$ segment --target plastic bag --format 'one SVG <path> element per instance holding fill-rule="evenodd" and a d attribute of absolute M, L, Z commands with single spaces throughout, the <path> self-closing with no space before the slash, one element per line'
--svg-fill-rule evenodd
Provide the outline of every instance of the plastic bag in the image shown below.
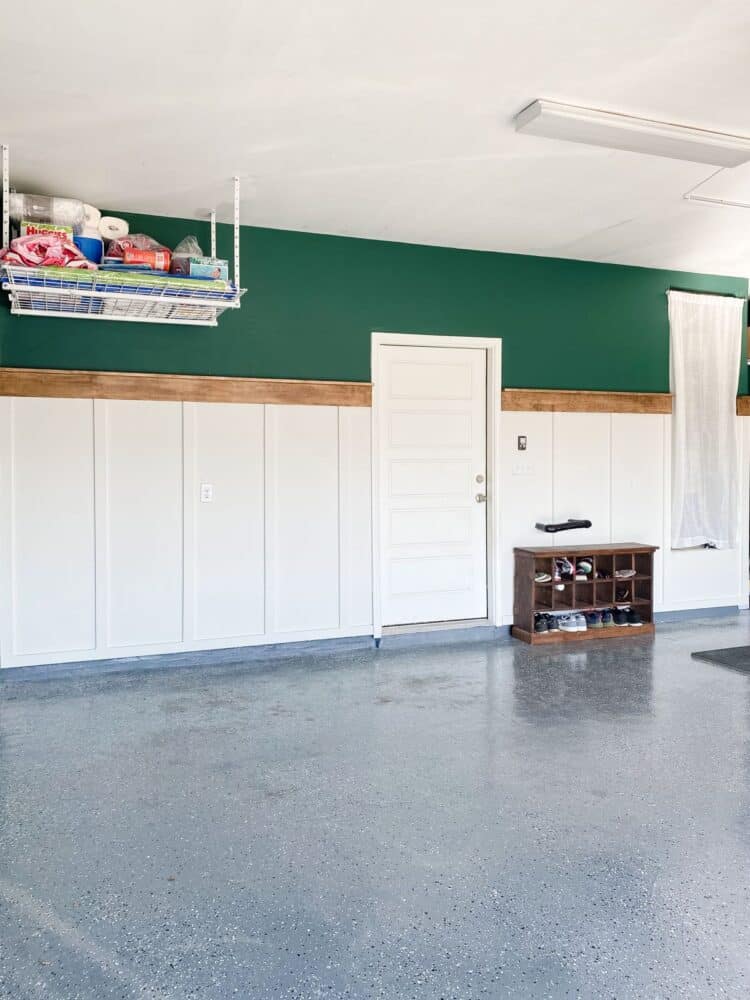
<path fill-rule="evenodd" d="M 80 200 L 42 195 L 26 194 L 14 192 L 10 194 L 9 209 L 11 219 L 15 225 L 25 220 L 32 222 L 46 222 L 71 227 L 75 232 L 79 232 L 83 227 L 85 219 L 84 205 Z"/>
<path fill-rule="evenodd" d="M 125 249 L 164 251 L 168 249 L 152 238 L 145 234 L 130 234 L 108 242 L 107 249 L 107 256 L 115 258 L 123 258 Z"/>
<path fill-rule="evenodd" d="M 197 239 L 194 235 L 188 235 L 180 241 L 173 251 L 173 258 L 179 256 L 203 256 L 202 251 Z"/>

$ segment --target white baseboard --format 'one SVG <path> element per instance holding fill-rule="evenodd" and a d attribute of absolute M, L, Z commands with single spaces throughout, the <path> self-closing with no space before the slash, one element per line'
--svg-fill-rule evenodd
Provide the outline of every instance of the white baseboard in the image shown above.
<path fill-rule="evenodd" d="M 115 647 L 68 651 L 60 653 L 45 653 L 9 656 L 3 658 L 2 668 L 107 660 L 176 653 L 186 653 L 228 648 L 249 647 L 342 638 L 351 638 L 372 635 L 372 625 L 356 627 L 325 629 L 247 636 L 229 636 L 218 639 L 190 641 L 179 643 Z"/>
<path fill-rule="evenodd" d="M 736 594 L 732 594 L 696 600 L 695 599 L 681 602 L 671 602 L 653 606 L 656 613 L 676 611 L 697 611 L 703 609 L 734 607 L 743 608 L 742 602 L 743 598 Z M 747 597 L 744 597 L 745 605 L 747 608 Z"/>

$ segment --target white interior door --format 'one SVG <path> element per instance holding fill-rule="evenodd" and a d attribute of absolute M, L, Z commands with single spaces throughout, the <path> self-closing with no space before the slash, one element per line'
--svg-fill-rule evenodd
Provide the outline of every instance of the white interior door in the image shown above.
<path fill-rule="evenodd" d="M 483 618 L 487 617 L 486 392 L 487 355 L 485 349 L 398 346 L 381 346 L 378 366 L 381 605 L 383 626 Z"/>

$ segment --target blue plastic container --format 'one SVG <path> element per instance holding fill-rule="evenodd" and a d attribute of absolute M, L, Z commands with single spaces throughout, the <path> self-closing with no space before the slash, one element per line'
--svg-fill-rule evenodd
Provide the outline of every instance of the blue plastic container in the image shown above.
<path fill-rule="evenodd" d="M 99 236 L 74 235 L 73 239 L 75 244 L 87 259 L 97 264 L 101 262 L 103 251 L 103 239 Z"/>

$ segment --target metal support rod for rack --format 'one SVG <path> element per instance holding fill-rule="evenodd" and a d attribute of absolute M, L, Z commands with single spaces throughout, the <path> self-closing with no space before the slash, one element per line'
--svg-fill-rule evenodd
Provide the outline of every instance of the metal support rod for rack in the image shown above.
<path fill-rule="evenodd" d="M 212 211 L 210 214 L 211 240 L 211 257 L 216 259 L 217 253 L 216 221 L 216 212 Z"/>
<path fill-rule="evenodd" d="M 2 144 L 2 248 L 8 248 L 10 241 L 10 213 L 9 209 L 10 187 L 9 164 L 9 146 Z"/>
<path fill-rule="evenodd" d="M 235 288 L 239 290 L 240 284 L 240 177 L 235 175 L 234 180 L 234 280 Z"/>

